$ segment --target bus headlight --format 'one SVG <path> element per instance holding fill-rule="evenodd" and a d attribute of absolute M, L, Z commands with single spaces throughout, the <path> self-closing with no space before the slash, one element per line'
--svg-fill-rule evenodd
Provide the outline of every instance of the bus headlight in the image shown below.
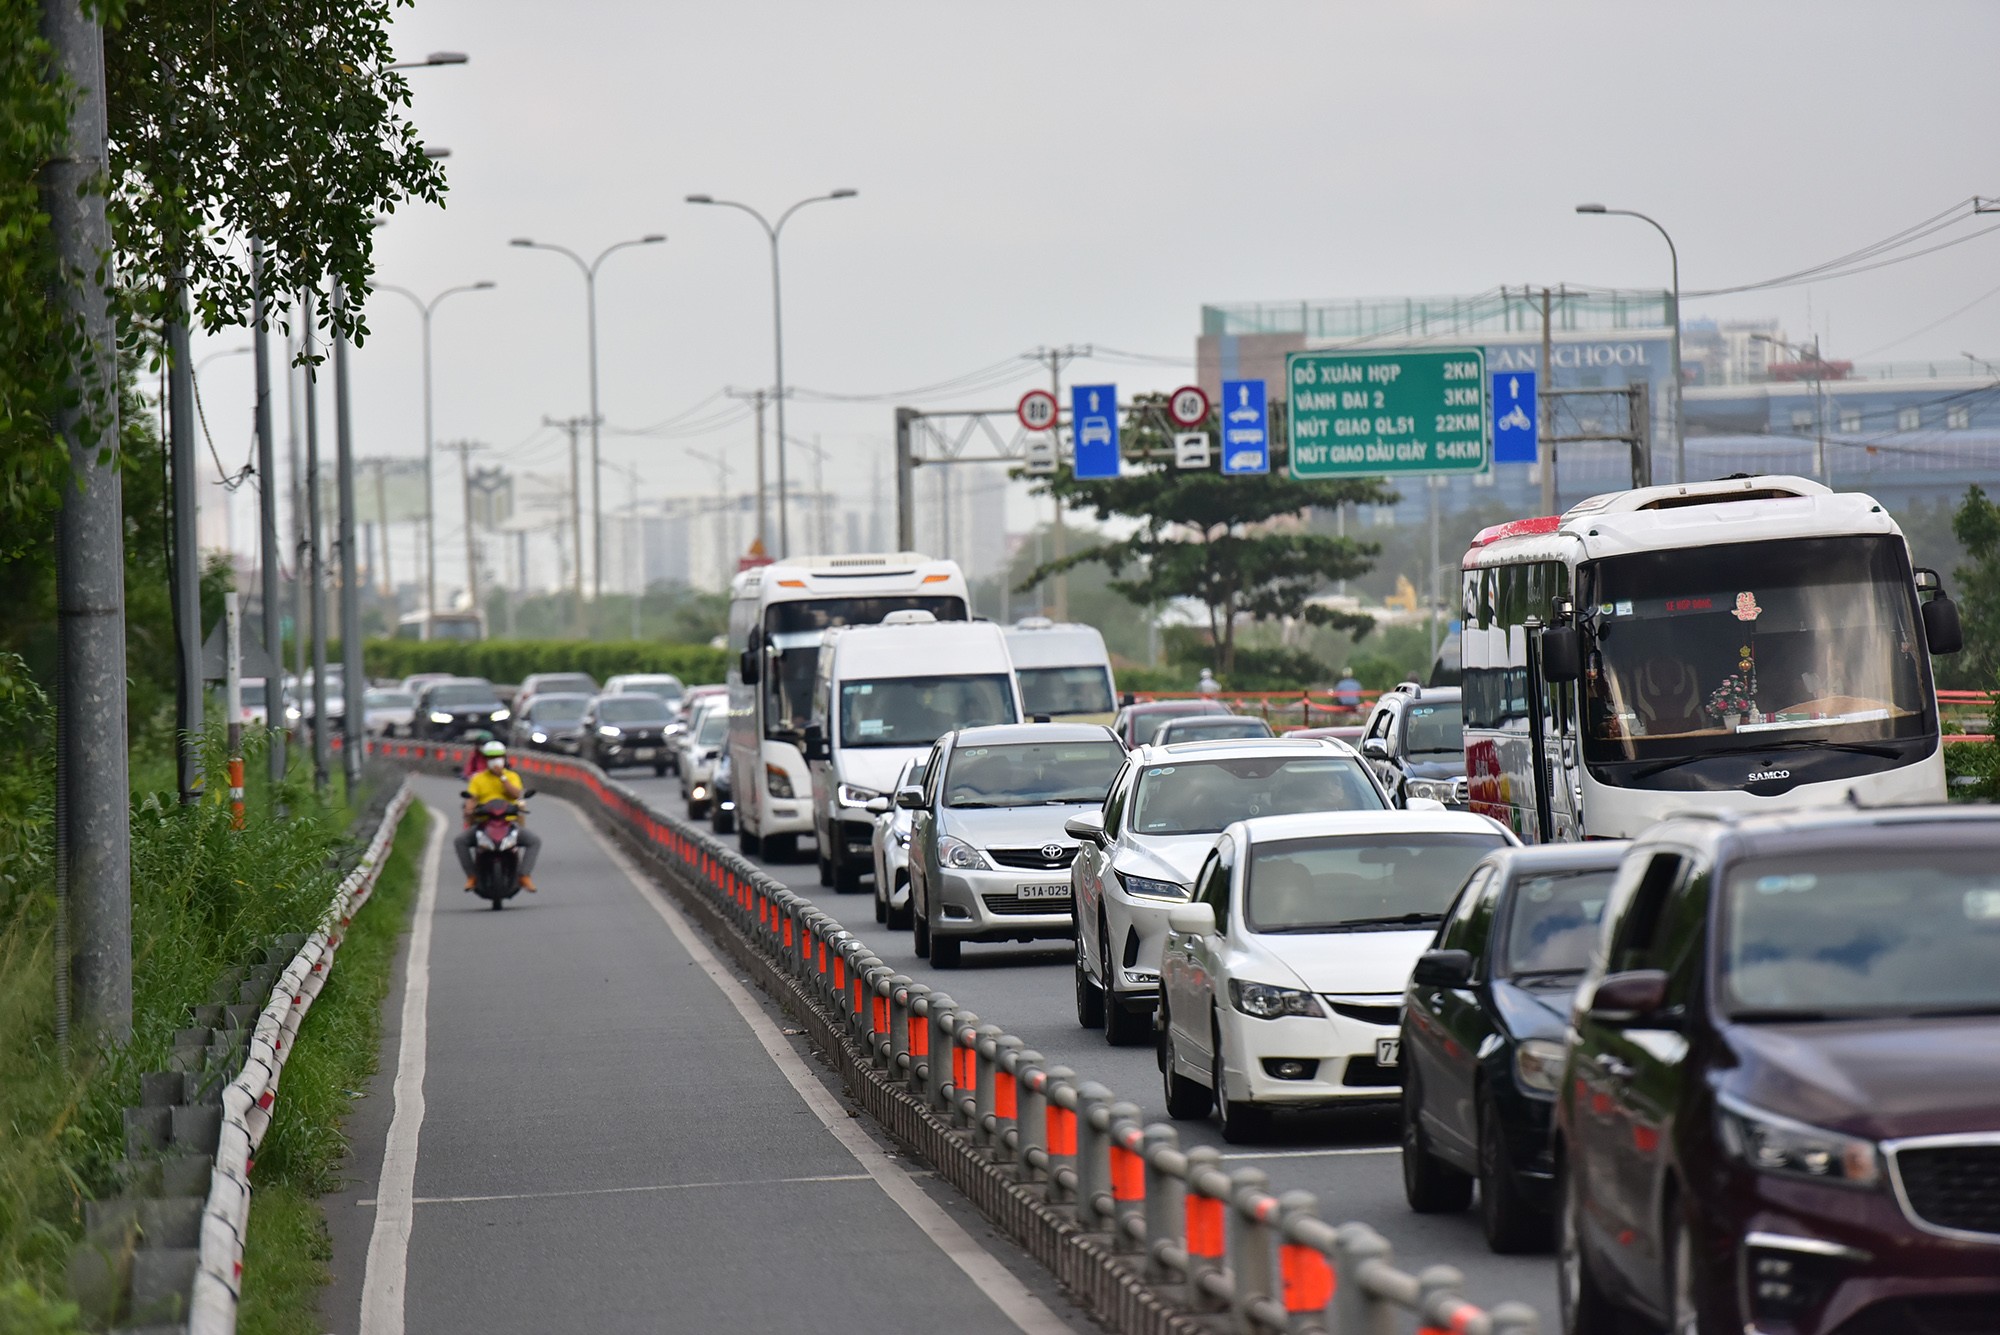
<path fill-rule="evenodd" d="M 765 767 L 767 786 L 772 797 L 782 799 L 793 799 L 795 794 L 790 775 L 778 765 L 767 763 Z"/>

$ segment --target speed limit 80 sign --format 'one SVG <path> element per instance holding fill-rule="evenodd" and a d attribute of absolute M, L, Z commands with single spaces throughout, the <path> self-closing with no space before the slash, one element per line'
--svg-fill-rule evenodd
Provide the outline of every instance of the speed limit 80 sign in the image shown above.
<path fill-rule="evenodd" d="M 1024 393 L 1017 406 L 1017 417 L 1023 427 L 1030 431 L 1047 431 L 1056 425 L 1059 410 L 1057 400 L 1050 391 L 1036 389 Z"/>

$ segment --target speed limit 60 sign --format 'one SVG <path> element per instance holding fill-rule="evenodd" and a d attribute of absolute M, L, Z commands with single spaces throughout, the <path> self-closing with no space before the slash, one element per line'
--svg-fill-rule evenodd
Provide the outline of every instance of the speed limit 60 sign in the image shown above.
<path fill-rule="evenodd" d="M 1030 431 L 1047 431 L 1055 425 L 1059 409 L 1057 399 L 1048 391 L 1038 389 L 1029 391 L 1022 396 L 1017 406 L 1017 416 L 1023 427 Z"/>
<path fill-rule="evenodd" d="M 1205 393 L 1199 386 L 1185 386 L 1174 391 L 1169 400 L 1168 407 L 1169 418 L 1177 425 L 1186 428 L 1196 427 L 1204 423 L 1209 415 L 1210 403 Z"/>

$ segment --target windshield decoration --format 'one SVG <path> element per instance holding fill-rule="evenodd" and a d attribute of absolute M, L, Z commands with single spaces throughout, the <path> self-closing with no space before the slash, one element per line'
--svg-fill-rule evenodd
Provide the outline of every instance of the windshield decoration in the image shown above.
<path fill-rule="evenodd" d="M 1763 610 L 1757 603 L 1754 593 L 1748 591 L 1737 593 L 1733 615 L 1741 622 L 1754 622 Z"/>

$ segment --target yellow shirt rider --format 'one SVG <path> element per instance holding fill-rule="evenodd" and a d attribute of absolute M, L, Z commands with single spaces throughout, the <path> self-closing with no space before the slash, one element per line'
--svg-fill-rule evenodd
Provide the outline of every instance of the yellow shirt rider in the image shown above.
<path fill-rule="evenodd" d="M 454 841 L 455 850 L 466 877 L 466 891 L 474 890 L 477 880 L 473 851 L 476 832 L 471 822 L 474 811 L 489 801 L 502 800 L 518 804 L 523 798 L 524 786 L 518 773 L 506 766 L 506 746 L 496 739 L 483 744 L 481 750 L 486 765 L 466 781 L 465 791 L 468 795 L 463 809 L 467 827 Z M 537 891 L 530 874 L 538 857 L 541 840 L 525 826 L 524 811 L 518 811 L 514 819 L 519 849 L 521 888 L 531 892 Z"/>

